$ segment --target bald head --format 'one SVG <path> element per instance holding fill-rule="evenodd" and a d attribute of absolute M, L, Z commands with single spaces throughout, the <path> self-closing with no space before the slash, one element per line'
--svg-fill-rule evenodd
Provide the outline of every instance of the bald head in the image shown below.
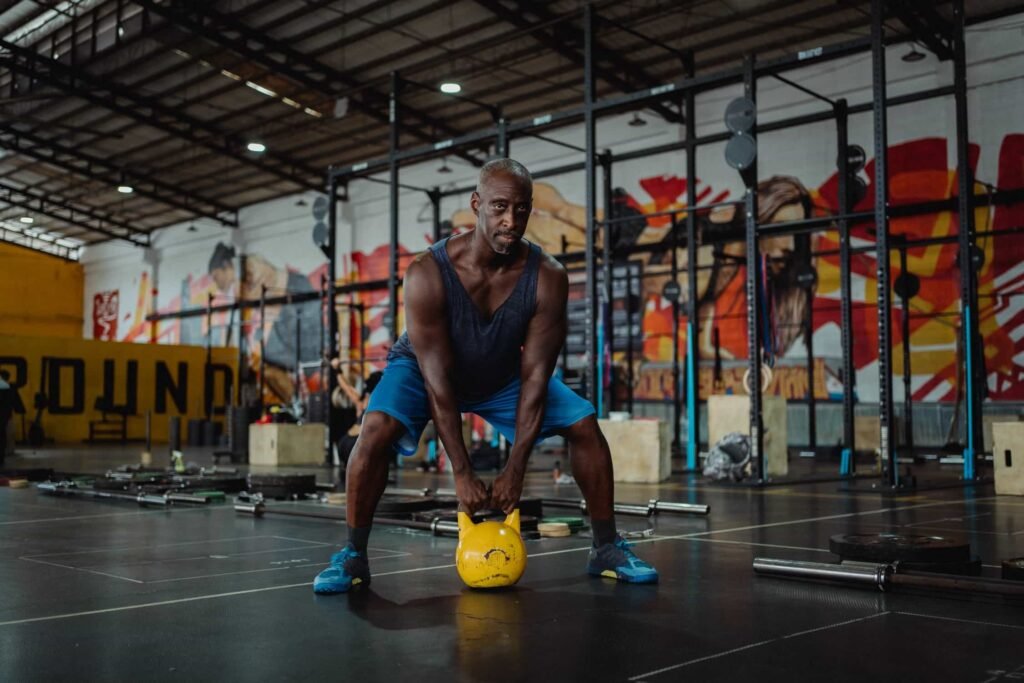
<path fill-rule="evenodd" d="M 524 165 L 519 162 L 509 158 L 501 158 L 487 162 L 480 170 L 477 188 L 477 193 L 482 192 L 482 188 L 497 176 L 510 176 L 521 181 L 532 196 L 532 177 Z"/>

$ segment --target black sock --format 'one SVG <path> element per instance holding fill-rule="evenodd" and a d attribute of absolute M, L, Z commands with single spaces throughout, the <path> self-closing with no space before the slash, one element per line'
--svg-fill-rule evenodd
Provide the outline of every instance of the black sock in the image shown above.
<path fill-rule="evenodd" d="M 348 530 L 349 538 L 348 543 L 358 552 L 365 555 L 367 548 L 371 528 L 370 526 L 358 528 L 348 526 Z"/>
<path fill-rule="evenodd" d="M 600 520 L 591 518 L 590 523 L 593 539 L 593 544 L 595 547 L 614 542 L 617 531 L 614 517 L 607 520 Z"/>

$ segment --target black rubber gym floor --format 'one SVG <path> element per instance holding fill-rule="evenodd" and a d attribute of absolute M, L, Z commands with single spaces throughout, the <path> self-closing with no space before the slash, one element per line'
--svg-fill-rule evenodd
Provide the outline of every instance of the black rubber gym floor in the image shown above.
<path fill-rule="evenodd" d="M 657 487 L 619 485 L 620 501 L 645 501 L 650 497 L 711 504 L 710 517 L 661 516 L 653 521 L 654 536 L 636 539 L 638 553 L 659 567 L 662 582 L 654 586 L 627 586 L 583 574 L 589 538 L 528 540 L 529 561 L 525 577 L 513 590 L 480 593 L 463 587 L 452 564 L 456 540 L 392 528 L 376 528 L 371 538 L 372 586 L 353 595 L 314 596 L 309 583 L 343 538 L 343 526 L 326 520 L 243 517 L 227 503 L 204 508 L 142 509 L 123 503 L 47 497 L 31 489 L 0 489 L 0 655 L 4 681 L 89 680 L 116 681 L 210 680 L 485 681 L 794 681 L 1007 681 L 1024 678 L 1024 606 L 999 601 L 956 599 L 755 577 L 750 566 L 755 555 L 829 562 L 828 536 L 853 531 L 895 530 L 958 535 L 970 541 L 988 576 L 998 576 L 999 560 L 1024 555 L 1024 498 L 995 497 L 991 486 L 945 489 L 898 496 L 840 492 L 835 482 L 759 489 L 691 486 L 676 482 Z M 399 486 L 451 486 L 442 476 L 399 471 Z M 530 474 L 528 492 L 551 494 L 550 475 Z M 644 518 L 620 517 L 625 532 L 648 529 Z M 85 459 L 98 472 L 114 464 L 109 457 Z M 9 462 L 8 466 L 44 466 L 41 458 Z M 562 486 L 557 496 L 576 494 Z"/>

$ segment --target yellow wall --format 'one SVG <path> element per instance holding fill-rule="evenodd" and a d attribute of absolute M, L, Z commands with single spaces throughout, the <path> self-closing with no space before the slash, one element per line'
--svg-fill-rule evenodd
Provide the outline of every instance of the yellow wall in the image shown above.
<path fill-rule="evenodd" d="M 84 271 L 82 265 L 13 245 L 0 243 L 0 331 L 4 334 L 31 335 L 81 339 L 83 328 Z"/>
<path fill-rule="evenodd" d="M 105 394 L 105 364 L 110 361 L 113 372 L 111 386 L 115 404 L 124 404 L 128 396 L 129 365 L 134 363 L 137 370 L 135 416 L 128 419 L 129 438 L 143 438 L 146 411 L 153 411 L 152 432 L 154 441 L 166 441 L 169 415 L 182 415 L 183 420 L 204 418 L 204 388 L 206 349 L 198 346 L 158 345 L 0 335 L 0 367 L 11 373 L 10 383 L 15 386 L 26 412 L 26 425 L 35 417 L 34 398 L 42 383 L 43 358 L 49 358 L 46 383 L 41 386 L 53 405 L 43 413 L 41 421 L 46 437 L 59 442 L 79 442 L 89 436 L 89 422 L 102 419 L 100 412 L 94 408 L 97 398 Z M 226 367 L 214 374 L 213 406 L 220 409 L 232 402 L 232 395 L 225 396 L 224 377 L 230 376 L 233 394 L 237 372 L 237 349 L 222 347 L 212 349 L 212 363 Z M 184 411 L 179 411 L 164 382 L 160 382 L 160 367 L 177 384 L 179 377 L 184 377 Z M 20 416 L 15 416 L 19 439 L 23 437 Z"/>

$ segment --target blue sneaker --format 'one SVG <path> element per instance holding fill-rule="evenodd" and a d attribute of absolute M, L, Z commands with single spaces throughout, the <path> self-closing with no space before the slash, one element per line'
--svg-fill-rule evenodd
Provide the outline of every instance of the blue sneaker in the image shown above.
<path fill-rule="evenodd" d="M 353 586 L 369 584 L 371 580 L 367 559 L 364 554 L 358 552 L 350 545 L 346 545 L 342 550 L 332 555 L 329 566 L 318 574 L 314 580 L 313 585 L 314 592 L 320 594 L 347 593 Z"/>
<path fill-rule="evenodd" d="M 617 535 L 615 541 L 590 550 L 587 568 L 588 573 L 594 576 L 600 576 L 630 583 L 648 584 L 658 582 L 658 572 L 651 566 L 636 556 L 631 549 L 632 545 Z"/>

